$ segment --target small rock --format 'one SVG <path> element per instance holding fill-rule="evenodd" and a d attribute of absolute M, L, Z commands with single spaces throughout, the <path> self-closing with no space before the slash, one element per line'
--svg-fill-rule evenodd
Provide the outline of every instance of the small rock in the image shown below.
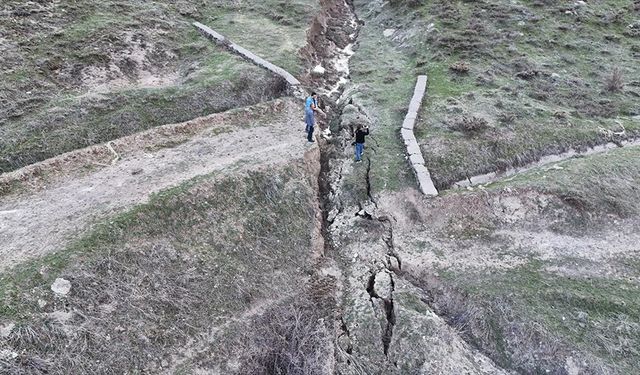
<path fill-rule="evenodd" d="M 390 256 L 389 259 L 389 269 L 393 271 L 397 271 L 400 270 L 400 265 L 397 258 L 392 256 Z"/>
<path fill-rule="evenodd" d="M 392 298 L 393 287 L 392 286 L 392 280 L 391 276 L 387 271 L 383 271 L 376 274 L 375 278 L 374 287 L 374 291 L 378 297 L 389 300 Z"/>
<path fill-rule="evenodd" d="M 384 37 L 389 37 L 393 35 L 395 33 L 396 29 L 385 29 L 383 32 Z"/>
<path fill-rule="evenodd" d="M 42 308 L 46 307 L 47 303 L 45 300 L 39 299 L 38 301 L 38 305 L 42 310 Z"/>
<path fill-rule="evenodd" d="M 60 324 L 65 324 L 74 317 L 72 312 L 56 311 L 54 311 L 54 312 L 47 314 L 51 319 L 59 323 Z"/>
<path fill-rule="evenodd" d="M 324 75 L 326 71 L 325 68 L 320 65 L 316 65 L 312 70 L 311 73 L 316 76 L 322 76 Z"/>
<path fill-rule="evenodd" d="M 12 323 L 9 323 L 9 324 L 2 326 L 0 326 L 0 338 L 8 338 L 16 324 Z"/>
<path fill-rule="evenodd" d="M 60 295 L 65 296 L 70 292 L 71 288 L 71 282 L 63 278 L 57 278 L 51 286 L 51 290 L 55 293 Z"/>

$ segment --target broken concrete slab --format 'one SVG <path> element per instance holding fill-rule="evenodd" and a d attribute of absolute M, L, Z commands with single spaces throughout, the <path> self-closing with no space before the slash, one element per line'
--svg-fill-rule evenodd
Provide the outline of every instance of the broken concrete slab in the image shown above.
<path fill-rule="evenodd" d="M 434 185 L 429 172 L 427 168 L 423 165 L 419 164 L 414 164 L 413 166 L 420 189 L 423 194 L 429 196 L 437 196 L 438 192 Z"/>
<path fill-rule="evenodd" d="M 427 79 L 426 75 L 418 76 L 416 86 L 414 90 L 414 94 L 411 100 L 408 111 L 403 122 L 401 129 L 401 136 L 406 147 L 410 162 L 415 174 L 422 193 L 429 196 L 437 196 L 438 194 L 428 170 L 425 165 L 425 161 L 418 143 L 413 132 L 418 114 L 426 89 Z"/>
<path fill-rule="evenodd" d="M 411 119 L 405 118 L 404 123 L 403 121 L 402 128 L 405 129 L 409 129 L 407 130 L 413 131 L 415 122 L 415 119 Z"/>

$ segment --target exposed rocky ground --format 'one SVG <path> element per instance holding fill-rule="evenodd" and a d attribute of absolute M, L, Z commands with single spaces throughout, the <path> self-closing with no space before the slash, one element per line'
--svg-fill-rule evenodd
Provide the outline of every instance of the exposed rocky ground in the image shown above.
<path fill-rule="evenodd" d="M 639 188 L 638 147 L 625 147 L 541 166 L 489 184 L 462 190 L 444 190 L 459 178 L 533 161 L 541 155 L 636 135 L 633 57 L 638 3 L 630 1 L 559 4 L 545 2 L 337 1 L 277 3 L 211 2 L 156 5 L 206 23 L 298 75 L 308 88 L 323 93 L 319 144 L 305 146 L 300 101 L 286 97 L 177 124 L 161 126 L 40 162 L 0 176 L 0 231 L 4 263 L 0 264 L 0 369 L 11 374 L 72 373 L 353 374 L 630 374 L 640 367 L 640 305 Z M 434 199 L 419 194 L 398 133 L 418 74 L 429 74 L 429 87 L 419 123 L 423 154 L 442 194 Z M 208 52 L 224 56 L 210 67 L 207 88 L 226 98 L 226 87 L 214 84 L 222 76 L 233 83 L 237 72 L 216 71 L 230 58 L 224 51 L 203 43 Z M 371 126 L 363 163 L 353 163 L 353 128 L 361 122 Z M 617 56 L 624 82 L 622 90 L 601 91 L 613 64 L 604 49 Z M 270 76 L 246 66 L 251 78 Z M 595 71 L 582 77 L 568 66 Z M 512 123 L 498 121 L 505 112 L 513 114 Z M 292 46 L 302 47 L 293 59 L 289 54 Z M 563 34 L 548 38 L 559 24 Z M 488 150 L 488 133 L 497 136 Z M 597 72 L 587 62 L 603 66 Z"/>

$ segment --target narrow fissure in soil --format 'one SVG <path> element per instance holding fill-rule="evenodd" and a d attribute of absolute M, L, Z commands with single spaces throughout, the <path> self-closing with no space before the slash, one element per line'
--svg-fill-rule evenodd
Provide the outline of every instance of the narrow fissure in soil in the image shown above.
<path fill-rule="evenodd" d="M 321 0 L 322 11 L 313 21 L 308 34 L 308 45 L 301 50 L 301 54 L 307 61 L 310 70 L 319 65 L 326 69 L 327 76 L 319 78 L 309 74 L 304 79 L 308 86 L 323 88 L 317 91 L 326 93 L 321 104 L 327 114 L 325 121 L 327 128 L 334 121 L 339 122 L 342 116 L 342 110 L 347 103 L 338 103 L 340 96 L 349 80 L 348 60 L 353 53 L 352 47 L 356 41 L 358 33 L 358 22 L 353 5 L 350 0 Z M 325 255 L 334 253 L 331 227 L 334 217 L 330 217 L 330 211 L 338 209 L 341 213 L 341 203 L 333 186 L 339 186 L 343 171 L 333 171 L 334 166 L 340 165 L 342 157 L 339 149 L 349 141 L 341 138 L 339 133 L 335 139 L 319 139 L 321 170 L 319 176 L 319 199 L 322 212 L 322 234 L 324 238 Z M 383 315 L 385 320 L 381 328 L 381 339 L 384 355 L 388 356 L 396 320 L 393 296 L 394 287 L 393 270 L 401 268 L 401 262 L 393 247 L 392 223 L 386 217 L 385 230 L 382 239 L 387 246 L 384 262 L 387 266 L 383 272 L 387 272 L 391 278 L 390 295 L 382 297 L 377 295 L 375 289 L 376 271 L 372 270 L 366 288 L 373 309 Z M 377 210 L 378 206 L 373 196 L 371 178 L 372 159 L 366 157 L 366 171 L 363 182 L 366 186 L 366 196 Z M 373 215 L 365 211 L 363 202 L 357 202 L 359 210 L 355 215 L 373 221 Z M 339 320 L 339 335 L 351 335 L 342 316 Z M 347 351 L 349 355 L 353 348 L 349 346 Z"/>

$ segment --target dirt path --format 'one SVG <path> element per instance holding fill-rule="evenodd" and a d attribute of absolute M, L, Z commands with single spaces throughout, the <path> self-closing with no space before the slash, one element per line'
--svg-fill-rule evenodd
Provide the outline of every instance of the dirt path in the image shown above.
<path fill-rule="evenodd" d="M 149 195 L 201 175 L 219 173 L 224 175 L 275 164 L 284 163 L 292 159 L 301 158 L 308 147 L 304 138 L 303 127 L 298 106 L 292 100 L 285 100 L 285 108 L 275 116 L 252 118 L 251 123 L 227 124 L 238 128 L 222 134 L 206 129 L 185 142 L 171 148 L 164 148 L 151 152 L 142 149 L 124 156 L 115 164 L 77 178 L 69 176 L 40 191 L 0 198 L 0 259 L 0 272 L 25 260 L 60 250 L 79 234 L 85 231 L 98 221 L 148 200 Z"/>

